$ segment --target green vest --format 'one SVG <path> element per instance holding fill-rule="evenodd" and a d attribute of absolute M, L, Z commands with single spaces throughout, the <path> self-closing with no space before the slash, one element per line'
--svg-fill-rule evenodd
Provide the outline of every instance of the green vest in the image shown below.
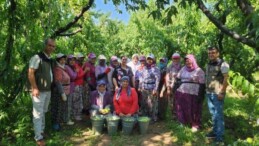
<path fill-rule="evenodd" d="M 208 64 L 206 68 L 206 92 L 209 93 L 214 93 L 219 94 L 221 91 L 221 87 L 222 89 L 224 77 L 221 71 L 221 66 L 223 61 L 221 61 L 216 64 Z"/>
<path fill-rule="evenodd" d="M 35 75 L 36 83 L 39 90 L 40 91 L 51 91 L 51 86 L 52 82 L 51 80 L 52 68 L 51 70 L 52 66 L 52 62 L 53 62 L 52 60 L 47 58 L 44 53 L 40 53 L 38 54 L 41 59 L 40 63 L 39 64 L 39 68 L 36 70 Z"/>

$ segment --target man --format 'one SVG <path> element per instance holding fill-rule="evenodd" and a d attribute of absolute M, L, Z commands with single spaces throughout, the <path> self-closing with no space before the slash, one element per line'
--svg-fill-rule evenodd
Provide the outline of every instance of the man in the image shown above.
<path fill-rule="evenodd" d="M 41 53 L 34 55 L 31 59 L 29 63 L 28 77 L 31 87 L 31 93 L 33 105 L 33 121 L 35 136 L 36 143 L 40 146 L 44 146 L 45 144 L 43 137 L 45 125 L 45 113 L 47 112 L 50 99 L 51 95 L 51 85 L 53 80 L 52 65 L 52 61 L 50 57 L 51 53 L 55 50 L 56 45 L 54 40 L 52 39 L 47 39 L 44 43 L 44 49 Z"/>
<path fill-rule="evenodd" d="M 133 54 L 132 59 L 133 60 L 126 64 L 130 67 L 131 67 L 134 77 L 135 75 L 136 70 L 137 72 L 137 67 L 141 64 L 139 62 L 139 58 L 138 54 Z"/>
<path fill-rule="evenodd" d="M 152 124 L 153 123 L 157 121 L 157 103 L 158 89 L 160 78 L 160 70 L 156 67 L 155 62 L 155 58 L 153 54 L 149 54 L 147 57 L 147 63 L 139 77 L 139 89 L 138 89 L 141 93 L 142 97 L 141 108 L 141 114 L 145 116 L 149 116 L 152 120 Z"/>
<path fill-rule="evenodd" d="M 213 128 L 213 129 L 210 133 L 205 136 L 208 138 L 215 138 L 215 142 L 219 144 L 223 143 L 224 125 L 223 109 L 224 99 L 226 93 L 226 89 L 228 85 L 227 80 L 228 80 L 228 76 L 229 66 L 225 61 L 219 58 L 219 52 L 218 48 L 214 47 L 210 47 L 209 46 L 208 51 L 209 62 L 206 68 L 206 95 L 208 100 L 208 104 L 209 110 L 212 116 Z"/>

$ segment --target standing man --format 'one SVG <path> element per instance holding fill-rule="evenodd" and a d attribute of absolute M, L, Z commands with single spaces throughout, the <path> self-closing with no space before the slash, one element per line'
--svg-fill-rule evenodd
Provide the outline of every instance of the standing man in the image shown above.
<path fill-rule="evenodd" d="M 29 64 L 28 77 L 31 87 L 31 93 L 33 105 L 33 122 L 35 135 L 34 139 L 35 138 L 37 145 L 42 146 L 46 145 L 45 144 L 44 137 L 43 137 L 45 125 L 45 113 L 47 112 L 50 99 L 51 95 L 51 87 L 53 79 L 52 66 L 52 60 L 50 57 L 51 53 L 55 50 L 56 44 L 55 45 L 55 40 L 51 39 L 47 39 L 44 43 L 44 50 L 41 52 L 33 56 L 30 60 Z"/>
<path fill-rule="evenodd" d="M 223 110 L 224 100 L 226 92 L 226 89 L 228 85 L 227 81 L 228 79 L 229 65 L 223 60 L 219 58 L 219 52 L 218 48 L 214 47 L 210 47 L 209 46 L 208 51 L 209 62 L 206 68 L 206 94 L 208 101 L 208 107 L 211 114 L 212 115 L 213 129 L 213 130 L 205 136 L 208 138 L 215 138 L 215 143 L 218 144 L 223 143 L 224 125 L 224 119 Z"/>

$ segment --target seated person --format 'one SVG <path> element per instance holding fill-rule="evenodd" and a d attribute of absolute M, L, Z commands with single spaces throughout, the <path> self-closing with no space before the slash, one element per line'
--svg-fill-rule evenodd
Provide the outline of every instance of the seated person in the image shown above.
<path fill-rule="evenodd" d="M 130 87 L 129 82 L 129 77 L 127 76 L 123 76 L 120 80 L 121 87 L 118 88 L 115 92 L 114 98 L 113 101 L 114 106 L 116 114 L 121 117 L 128 116 L 136 116 L 139 108 L 138 103 L 138 96 L 135 89 Z"/>
<path fill-rule="evenodd" d="M 91 111 L 90 109 L 91 116 L 100 115 L 106 115 L 111 113 L 112 111 L 113 104 L 112 97 L 113 99 L 111 92 L 107 91 L 106 90 L 106 82 L 102 80 L 98 81 L 97 82 L 97 90 L 91 92 L 90 97 Z"/>

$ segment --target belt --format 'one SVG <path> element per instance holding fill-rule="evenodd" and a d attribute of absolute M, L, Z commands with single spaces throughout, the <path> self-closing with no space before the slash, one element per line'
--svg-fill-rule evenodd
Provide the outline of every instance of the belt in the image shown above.
<path fill-rule="evenodd" d="M 71 84 L 62 84 L 62 86 L 69 86 Z"/>

